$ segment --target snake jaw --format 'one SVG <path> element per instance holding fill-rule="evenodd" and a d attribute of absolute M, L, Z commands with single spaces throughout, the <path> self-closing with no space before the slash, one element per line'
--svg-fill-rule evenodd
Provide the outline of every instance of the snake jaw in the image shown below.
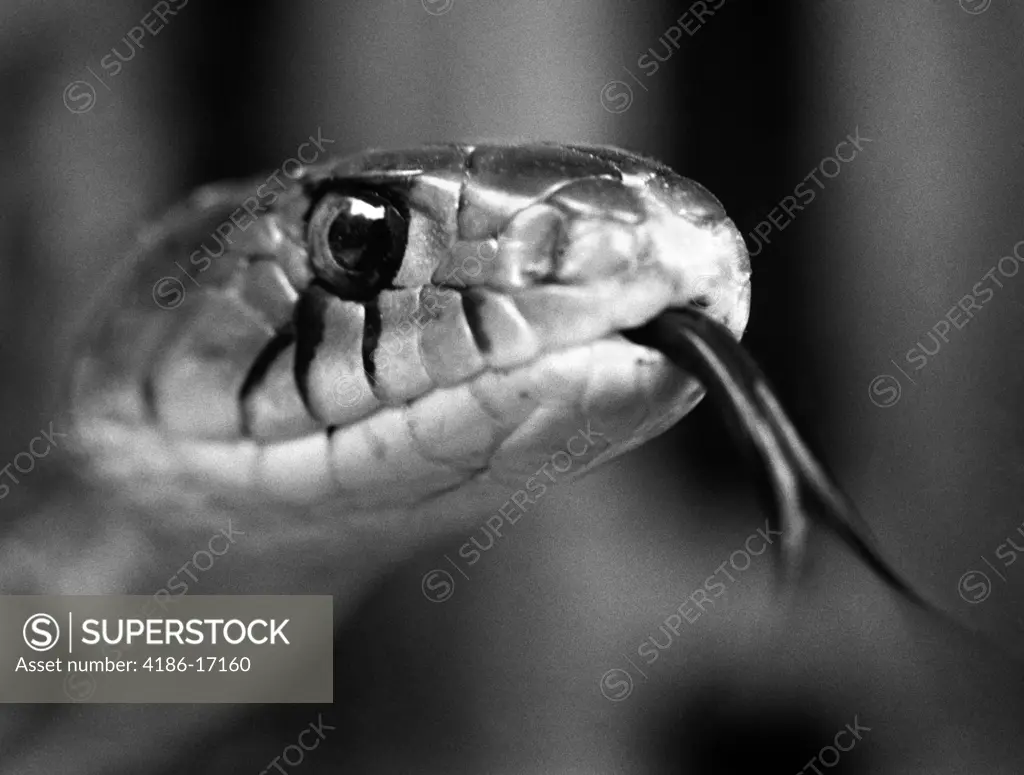
<path fill-rule="evenodd" d="M 206 265 L 179 308 L 159 309 L 154 280 L 209 252 L 218 230 L 256 186 L 216 190 L 171 213 L 145 244 L 116 308 L 104 315 L 77 367 L 79 433 L 95 462 L 128 478 L 175 482 L 174 486 L 303 502 L 332 499 L 354 510 L 413 504 L 446 492 L 466 493 L 471 482 L 512 482 L 583 421 L 604 422 L 606 444 L 575 476 L 663 431 L 690 410 L 702 394 L 698 385 L 657 354 L 622 338 L 619 332 L 644 324 L 669 308 L 698 302 L 739 337 L 749 314 L 749 263 L 742 238 L 709 192 L 658 164 L 617 150 L 543 145 L 494 147 L 440 146 L 411 153 L 372 153 L 311 170 Z M 321 196 L 338 186 L 381 189 L 405 202 L 408 228 L 405 255 L 389 285 L 370 300 L 342 298 L 311 266 L 306 221 Z"/>

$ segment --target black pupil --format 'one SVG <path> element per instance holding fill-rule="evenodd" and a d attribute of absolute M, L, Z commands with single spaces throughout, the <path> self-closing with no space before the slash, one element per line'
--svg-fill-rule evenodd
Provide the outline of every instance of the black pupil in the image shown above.
<path fill-rule="evenodd" d="M 341 209 L 328 229 L 327 242 L 334 261 L 343 269 L 357 273 L 364 273 L 372 269 L 374 262 L 389 252 L 391 236 L 388 221 L 388 205 L 353 197 L 346 197 Z"/>

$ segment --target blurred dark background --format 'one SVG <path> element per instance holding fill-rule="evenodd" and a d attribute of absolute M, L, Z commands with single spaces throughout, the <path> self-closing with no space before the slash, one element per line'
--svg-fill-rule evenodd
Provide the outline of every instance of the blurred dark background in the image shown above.
<path fill-rule="evenodd" d="M 118 249 L 139 219 L 154 215 L 201 183 L 275 169 L 312 133 L 335 139 L 336 154 L 447 139 L 547 139 L 621 145 L 659 158 L 716 193 L 745 235 L 776 218 L 754 262 L 753 311 L 745 340 L 799 426 L 837 474 L 894 560 L 927 597 L 986 635 L 971 639 L 905 609 L 839 547 L 819 538 L 812 579 L 797 612 L 787 616 L 772 601 L 770 562 L 757 563 L 648 667 L 636 650 L 663 622 L 765 520 L 748 471 L 709 403 L 647 447 L 548 497 L 483 559 L 443 605 L 424 600 L 419 579 L 469 537 L 433 544 L 382 581 L 339 635 L 334 707 L 319 710 L 338 729 L 301 763 L 302 772 L 531 773 L 796 773 L 855 718 L 872 730 L 829 771 L 840 773 L 1019 773 L 1024 671 L 985 642 L 1024 659 L 1024 564 L 1003 566 L 994 551 L 1024 523 L 1024 368 L 1020 365 L 1024 276 L 1007 277 L 969 323 L 934 341 L 927 334 L 1024 236 L 1023 8 L 1006 0 L 934 0 L 906 3 L 607 0 L 481 3 L 468 0 L 297 0 L 244 5 L 174 0 L 178 12 L 111 77 L 99 64 L 114 46 L 126 59 L 125 33 L 155 6 L 145 2 L 89 4 L 27 0 L 0 4 L 0 144 L 3 154 L 0 284 L 0 460 L 7 461 L 54 415 L 59 397 L 58 356 L 85 303 L 118 267 Z M 153 762 L 154 772 L 259 772 L 314 718 L 317 708 L 247 708 L 223 736 Z M 820 186 L 804 209 L 780 220 L 779 204 L 854 132 L 871 140 Z M 0 504 L 3 520 L 31 519 L 36 499 L 62 482 L 60 464 L 44 466 Z M 611 669 L 629 674 L 629 696 L 606 699 L 601 676 Z M 938 345 L 922 370 L 913 372 L 905 353 Z M 990 586 L 964 586 L 964 575 L 980 572 Z"/>

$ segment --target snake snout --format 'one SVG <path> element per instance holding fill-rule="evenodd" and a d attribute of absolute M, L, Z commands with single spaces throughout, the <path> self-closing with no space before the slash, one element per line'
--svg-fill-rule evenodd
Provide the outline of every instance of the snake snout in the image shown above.
<path fill-rule="evenodd" d="M 539 354 L 589 342 L 646 323 L 666 309 L 695 303 L 739 336 L 744 329 L 749 311 L 749 258 L 742 236 L 714 198 L 696 183 L 677 176 L 673 177 L 590 176 L 573 180 L 510 215 L 494 237 L 477 242 L 458 242 L 440 274 L 459 277 L 450 288 L 461 292 L 469 324 L 493 367 L 506 368 L 522 364 Z M 475 247 L 488 253 L 485 262 L 473 259 L 472 268 L 464 256 Z"/>

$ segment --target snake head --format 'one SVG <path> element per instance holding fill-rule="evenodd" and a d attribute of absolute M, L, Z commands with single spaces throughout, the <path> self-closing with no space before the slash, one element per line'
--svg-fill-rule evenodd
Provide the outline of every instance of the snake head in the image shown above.
<path fill-rule="evenodd" d="M 73 383 L 76 436 L 96 469 L 156 498 L 187 489 L 234 498 L 298 504 L 331 503 L 351 513 L 419 507 L 462 509 L 496 508 L 514 492 L 533 500 L 540 486 L 574 477 L 668 429 L 701 399 L 703 388 L 654 350 L 629 342 L 620 332 L 646 324 L 667 309 L 696 304 L 740 338 L 749 315 L 750 264 L 742 237 L 714 195 L 656 161 L 613 148 L 538 143 L 521 145 L 434 145 L 406 151 L 373 151 L 303 169 L 287 180 L 272 177 L 205 188 L 142 233 L 125 276 L 105 298 L 77 353 Z"/>

